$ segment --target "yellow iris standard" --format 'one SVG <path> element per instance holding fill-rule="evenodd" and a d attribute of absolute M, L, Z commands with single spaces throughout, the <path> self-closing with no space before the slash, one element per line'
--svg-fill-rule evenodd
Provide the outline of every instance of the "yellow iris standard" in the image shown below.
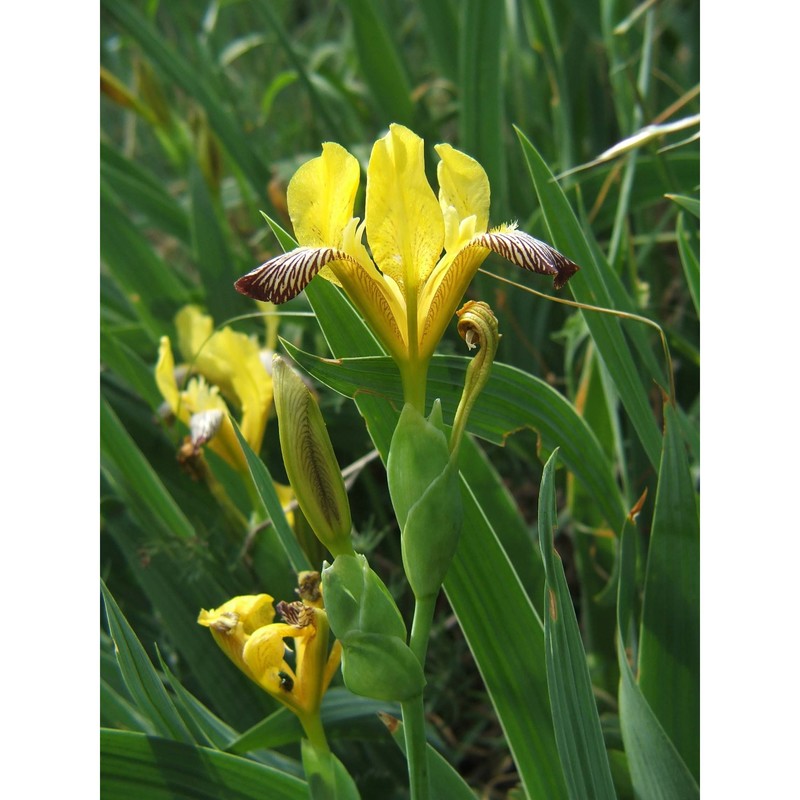
<path fill-rule="evenodd" d="M 322 155 L 304 164 L 291 179 L 287 194 L 288 209 L 299 247 L 270 260 L 236 281 L 237 290 L 256 299 L 282 304 L 297 295 L 318 274 L 341 286 L 401 370 L 406 401 L 423 411 L 427 366 L 468 285 L 491 250 L 524 269 L 552 276 L 556 288 L 561 288 L 579 267 L 546 244 L 508 224 L 488 230 L 490 190 L 487 174 L 476 160 L 446 144 L 437 145 L 439 199 L 425 178 L 423 140 L 404 126 L 392 124 L 389 133 L 374 144 L 367 171 L 366 207 L 363 221 L 352 215 L 361 172 L 357 159 L 337 143 L 323 143 Z"/>

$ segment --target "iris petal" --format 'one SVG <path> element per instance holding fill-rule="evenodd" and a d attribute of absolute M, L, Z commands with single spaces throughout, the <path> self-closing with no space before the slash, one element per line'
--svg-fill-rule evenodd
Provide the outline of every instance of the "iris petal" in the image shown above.
<path fill-rule="evenodd" d="M 438 202 L 425 176 L 423 140 L 403 126 L 392 124 L 389 134 L 376 142 L 373 148 L 368 169 L 366 205 L 367 238 L 377 265 L 383 273 L 392 277 L 406 295 L 415 291 L 429 276 L 441 254 L 444 238 L 444 224 Z"/>

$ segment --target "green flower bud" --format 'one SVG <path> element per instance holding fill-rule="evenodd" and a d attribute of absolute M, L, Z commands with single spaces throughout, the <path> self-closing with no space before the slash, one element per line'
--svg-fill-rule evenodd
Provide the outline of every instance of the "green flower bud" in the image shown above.
<path fill-rule="evenodd" d="M 461 527 L 462 513 L 457 461 L 451 456 L 447 438 L 443 430 L 440 407 L 437 401 L 428 421 L 410 403 L 405 406 L 393 436 L 387 466 L 388 482 L 393 505 L 401 528 L 401 544 L 404 567 L 413 592 L 418 599 L 434 596 L 438 593 L 456 548 Z"/>
<path fill-rule="evenodd" d="M 379 577 L 369 566 L 365 555 L 339 555 L 331 565 L 326 565 L 322 572 L 324 600 L 330 626 L 336 638 L 344 642 L 351 633 L 370 633 L 393 637 L 406 642 L 406 628 L 401 615 L 390 593 Z"/>
<path fill-rule="evenodd" d="M 399 611 L 387 588 L 369 565 L 364 555 L 338 555 L 332 565 L 326 565 L 322 572 L 324 601 L 330 627 L 342 646 L 342 673 L 345 684 L 352 693 L 376 699 L 404 701 L 421 693 L 425 684 L 424 676 L 419 661 L 406 643 L 406 628 Z"/>
<path fill-rule="evenodd" d="M 399 638 L 377 634 L 352 632 L 342 643 L 343 649 L 341 667 L 346 687 L 355 694 L 381 700 L 402 702 L 418 696 L 422 693 L 426 682 L 421 665 L 409 647 Z"/>
<path fill-rule="evenodd" d="M 279 422 L 280 443 L 286 471 L 300 508 L 320 541 L 334 556 L 353 553 L 350 536 L 351 522 L 349 504 L 341 473 L 317 402 L 302 380 L 277 354 L 273 359 L 273 380 L 275 405 Z"/>

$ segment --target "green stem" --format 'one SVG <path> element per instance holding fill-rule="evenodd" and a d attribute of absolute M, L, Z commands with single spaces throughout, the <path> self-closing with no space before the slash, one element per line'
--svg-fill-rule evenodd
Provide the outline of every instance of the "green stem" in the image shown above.
<path fill-rule="evenodd" d="M 429 362 L 421 362 L 414 359 L 397 363 L 400 371 L 404 395 L 404 401 L 412 405 L 424 416 L 425 412 L 427 372 Z"/>
<path fill-rule="evenodd" d="M 424 715 L 423 697 L 421 693 L 415 698 L 402 703 L 403 730 L 406 744 L 406 755 L 408 767 L 411 800 L 429 800 L 429 784 Z"/>
<path fill-rule="evenodd" d="M 308 739 L 315 751 L 319 754 L 325 753 L 330 754 L 330 750 L 319 713 L 301 717 L 301 723 Z"/>
<path fill-rule="evenodd" d="M 432 625 L 436 599 L 436 595 L 424 598 L 417 598 L 415 608 L 409 645 L 424 670 L 428 642 Z"/>
<path fill-rule="evenodd" d="M 403 726 L 411 792 L 411 800 L 426 800 L 429 796 L 429 783 L 423 697 L 421 693 L 417 698 L 402 703 Z M 436 599 L 436 595 L 417 599 L 415 609 L 409 645 L 422 666 L 424 666 Z"/>
<path fill-rule="evenodd" d="M 307 737 L 302 744 L 302 752 L 304 769 L 309 786 L 309 794 L 312 800 L 336 800 L 336 784 L 333 760 L 332 754 L 326 738 L 319 714 L 301 716 L 300 720 Z"/>

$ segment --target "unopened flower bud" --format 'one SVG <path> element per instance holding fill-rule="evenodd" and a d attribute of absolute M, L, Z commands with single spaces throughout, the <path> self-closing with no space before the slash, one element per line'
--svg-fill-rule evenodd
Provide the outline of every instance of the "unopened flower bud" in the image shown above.
<path fill-rule="evenodd" d="M 401 530 L 401 548 L 404 568 L 416 599 L 429 598 L 438 593 L 456 548 L 461 527 L 462 513 L 457 461 L 451 455 L 441 418 L 441 407 L 437 400 L 428 420 L 424 418 L 410 403 L 405 406 L 393 436 L 387 466 L 387 475 L 392 502 Z"/>
<path fill-rule="evenodd" d="M 372 633 L 393 636 L 405 642 L 406 628 L 401 615 L 387 587 L 370 567 L 364 554 L 338 556 L 331 565 L 326 565 L 322 572 L 324 599 L 332 631 L 338 639 L 345 639 L 351 632 Z"/>
<path fill-rule="evenodd" d="M 318 539 L 334 555 L 353 553 L 350 536 L 351 522 L 349 504 L 342 476 L 317 402 L 302 380 L 277 354 L 273 360 L 273 380 L 275 405 L 279 422 L 279 431 L 282 454 L 287 474 L 301 509 Z"/>
<path fill-rule="evenodd" d="M 425 681 L 420 663 L 406 643 L 406 628 L 399 611 L 387 588 L 371 568 L 363 554 L 353 556 L 341 555 L 323 570 L 323 590 L 330 626 L 342 646 L 342 674 L 346 685 L 353 693 L 376 699 L 402 701 L 421 695 Z"/>

